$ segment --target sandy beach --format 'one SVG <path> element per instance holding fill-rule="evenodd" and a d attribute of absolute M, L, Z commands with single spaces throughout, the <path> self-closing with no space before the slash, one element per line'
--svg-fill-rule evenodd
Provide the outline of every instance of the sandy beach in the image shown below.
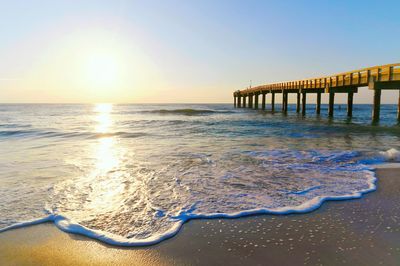
<path fill-rule="evenodd" d="M 8 231 L 0 234 L 0 261 L 2 265 L 128 265 L 186 265 L 191 264 L 214 265 L 218 264 L 233 265 L 237 264 L 248 265 L 336 265 L 340 264 L 355 265 L 397 265 L 400 261 L 400 194 L 400 169 L 377 169 L 378 187 L 377 191 L 367 194 L 361 199 L 346 201 L 326 202 L 319 210 L 306 214 L 279 216 L 268 215 L 254 216 L 237 219 L 193 220 L 185 224 L 178 235 L 155 246 L 140 248 L 123 248 L 106 245 L 86 237 L 64 233 L 49 223 Z"/>

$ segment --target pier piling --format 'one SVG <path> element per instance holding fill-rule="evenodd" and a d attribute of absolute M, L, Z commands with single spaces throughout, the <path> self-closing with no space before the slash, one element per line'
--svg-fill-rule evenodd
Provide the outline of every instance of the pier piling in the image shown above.
<path fill-rule="evenodd" d="M 255 93 L 255 100 L 254 109 L 258 109 L 259 94 L 260 93 Z"/>
<path fill-rule="evenodd" d="M 285 110 L 285 95 L 282 90 L 282 99 L 281 110 L 284 114 Z"/>
<path fill-rule="evenodd" d="M 374 89 L 374 97 L 373 104 L 372 121 L 374 122 L 378 122 L 380 117 L 380 112 L 381 94 L 381 89 Z"/>
<path fill-rule="evenodd" d="M 250 94 L 249 97 L 249 104 L 248 105 L 250 106 L 248 106 L 251 110 L 253 107 L 253 94 Z"/>
<path fill-rule="evenodd" d="M 266 93 L 262 93 L 262 110 L 265 110 L 266 108 Z"/>
<path fill-rule="evenodd" d="M 328 114 L 329 117 L 333 117 L 334 111 L 334 103 L 335 93 L 333 92 L 329 92 L 329 99 Z"/>
<path fill-rule="evenodd" d="M 302 92 L 302 115 L 305 116 L 306 112 L 306 92 Z"/>
<path fill-rule="evenodd" d="M 282 97 L 282 111 L 283 113 L 287 113 L 288 99 L 288 94 L 287 92 L 283 92 Z"/>
<path fill-rule="evenodd" d="M 300 99 L 300 94 L 298 91 L 296 94 L 297 98 L 296 107 L 296 112 L 299 113 L 300 111 L 301 102 Z"/>
<path fill-rule="evenodd" d="M 271 95 L 271 111 L 274 112 L 275 110 L 275 92 L 272 92 Z"/>
<path fill-rule="evenodd" d="M 347 115 L 348 117 L 352 117 L 353 107 L 353 98 L 354 94 L 355 93 L 352 92 L 348 93 L 347 109 Z"/>
<path fill-rule="evenodd" d="M 316 114 L 319 115 L 320 115 L 321 109 L 321 92 L 319 92 L 317 93 L 316 108 Z"/>

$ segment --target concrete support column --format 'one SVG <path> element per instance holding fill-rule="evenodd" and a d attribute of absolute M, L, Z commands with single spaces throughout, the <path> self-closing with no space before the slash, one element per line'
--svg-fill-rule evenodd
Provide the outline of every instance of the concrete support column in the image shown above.
<path fill-rule="evenodd" d="M 241 97 L 242 96 L 238 95 L 237 103 L 237 107 L 240 108 L 241 108 Z"/>
<path fill-rule="evenodd" d="M 334 100 L 335 94 L 334 92 L 330 92 L 329 95 L 329 102 L 328 113 L 328 117 L 333 117 L 334 111 Z"/>
<path fill-rule="evenodd" d="M 266 108 L 266 93 L 262 93 L 262 110 L 265 110 Z"/>
<path fill-rule="evenodd" d="M 306 113 L 306 93 L 304 92 L 302 92 L 302 115 L 304 116 Z"/>
<path fill-rule="evenodd" d="M 246 108 L 246 101 L 247 95 L 244 95 L 243 98 L 243 108 Z"/>
<path fill-rule="evenodd" d="M 254 108 L 257 109 L 258 109 L 259 94 L 260 93 L 256 93 L 255 96 L 255 101 Z"/>
<path fill-rule="evenodd" d="M 300 100 L 300 94 L 298 91 L 296 95 L 297 96 L 296 111 L 298 113 L 300 112 L 301 100 L 300 102 L 301 98 Z"/>
<path fill-rule="evenodd" d="M 347 115 L 348 117 L 352 117 L 353 105 L 353 98 L 354 94 L 355 93 L 352 92 L 348 93 L 347 111 Z"/>
<path fill-rule="evenodd" d="M 321 92 L 318 92 L 317 95 L 316 111 L 316 113 L 318 116 L 321 112 Z"/>
<path fill-rule="evenodd" d="M 237 106 L 237 102 L 236 104 L 237 100 L 237 98 L 238 97 L 234 96 L 234 108 L 238 107 Z"/>
<path fill-rule="evenodd" d="M 275 92 L 272 92 L 271 95 L 271 111 L 274 112 L 275 108 Z"/>
<path fill-rule="evenodd" d="M 379 121 L 380 116 L 380 112 L 381 94 L 381 89 L 375 89 L 374 92 L 373 110 L 372 115 L 372 121 L 375 122 Z"/>

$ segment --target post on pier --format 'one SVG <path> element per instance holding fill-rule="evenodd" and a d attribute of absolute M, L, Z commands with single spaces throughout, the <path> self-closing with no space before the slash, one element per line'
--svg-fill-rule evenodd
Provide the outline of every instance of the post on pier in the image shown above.
<path fill-rule="evenodd" d="M 284 92 L 285 97 L 284 106 L 284 112 L 287 113 L 288 109 L 288 92 Z"/>
<path fill-rule="evenodd" d="M 375 90 L 374 88 L 374 97 L 373 104 L 372 121 L 374 122 L 378 122 L 380 117 L 380 113 L 381 95 L 381 89 L 376 88 Z"/>
<path fill-rule="evenodd" d="M 320 115 L 321 111 L 321 92 L 317 92 L 317 96 L 316 109 L 316 114 L 319 115 Z"/>
<path fill-rule="evenodd" d="M 271 95 L 271 111 L 274 112 L 275 110 L 275 92 L 272 92 Z"/>
<path fill-rule="evenodd" d="M 306 112 L 306 92 L 302 91 L 304 92 L 301 92 L 302 96 L 302 115 L 305 116 Z"/>
<path fill-rule="evenodd" d="M 266 108 L 266 93 L 264 92 L 262 92 L 262 110 L 265 110 Z"/>
<path fill-rule="evenodd" d="M 234 96 L 234 108 L 238 107 L 237 106 L 237 98 L 235 94 Z"/>
<path fill-rule="evenodd" d="M 286 93 L 283 89 L 282 91 L 282 108 L 281 108 L 283 113 L 287 113 L 287 95 L 288 97 L 287 91 Z"/>
<path fill-rule="evenodd" d="M 296 93 L 297 99 L 296 108 L 296 112 L 299 113 L 300 111 L 301 101 L 300 92 L 298 92 Z"/>
<path fill-rule="evenodd" d="M 238 95 L 237 100 L 237 107 L 240 108 L 241 108 L 241 95 Z"/>
<path fill-rule="evenodd" d="M 255 93 L 255 100 L 254 109 L 258 109 L 259 94 L 260 93 Z"/>
<path fill-rule="evenodd" d="M 348 117 L 352 117 L 353 107 L 353 100 L 354 94 L 353 92 L 349 92 L 348 94 L 347 109 L 347 115 Z"/>
<path fill-rule="evenodd" d="M 253 107 L 253 94 L 249 94 L 249 101 L 248 108 L 252 109 Z"/>
<path fill-rule="evenodd" d="M 246 108 L 246 101 L 247 95 L 243 95 L 243 108 Z"/>
<path fill-rule="evenodd" d="M 329 100 L 328 113 L 328 117 L 333 117 L 334 111 L 334 103 L 335 93 L 333 92 L 329 92 Z"/>

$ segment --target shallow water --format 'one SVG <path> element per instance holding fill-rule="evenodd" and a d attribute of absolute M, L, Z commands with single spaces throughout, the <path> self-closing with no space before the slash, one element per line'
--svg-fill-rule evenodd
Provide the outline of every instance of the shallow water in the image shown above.
<path fill-rule="evenodd" d="M 326 119 L 327 107 L 323 105 L 321 117 L 317 117 L 310 111 L 305 119 L 294 112 L 294 106 L 290 105 L 288 115 L 244 109 L 235 109 L 230 105 L 102 105 L 0 105 L 0 231 L 24 225 L 30 222 L 54 221 L 58 227 L 66 231 L 84 234 L 113 244 L 126 245 L 145 245 L 155 243 L 176 233 L 182 224 L 189 219 L 207 217 L 235 217 L 255 213 L 278 213 L 305 212 L 317 208 L 326 199 L 343 199 L 356 197 L 375 188 L 372 164 L 399 160 L 400 141 L 400 128 L 396 123 L 396 105 L 382 105 L 382 119 L 379 126 L 370 124 L 370 105 L 354 105 L 354 119 L 348 120 L 345 115 L 345 108 L 336 111 L 334 120 Z"/>

